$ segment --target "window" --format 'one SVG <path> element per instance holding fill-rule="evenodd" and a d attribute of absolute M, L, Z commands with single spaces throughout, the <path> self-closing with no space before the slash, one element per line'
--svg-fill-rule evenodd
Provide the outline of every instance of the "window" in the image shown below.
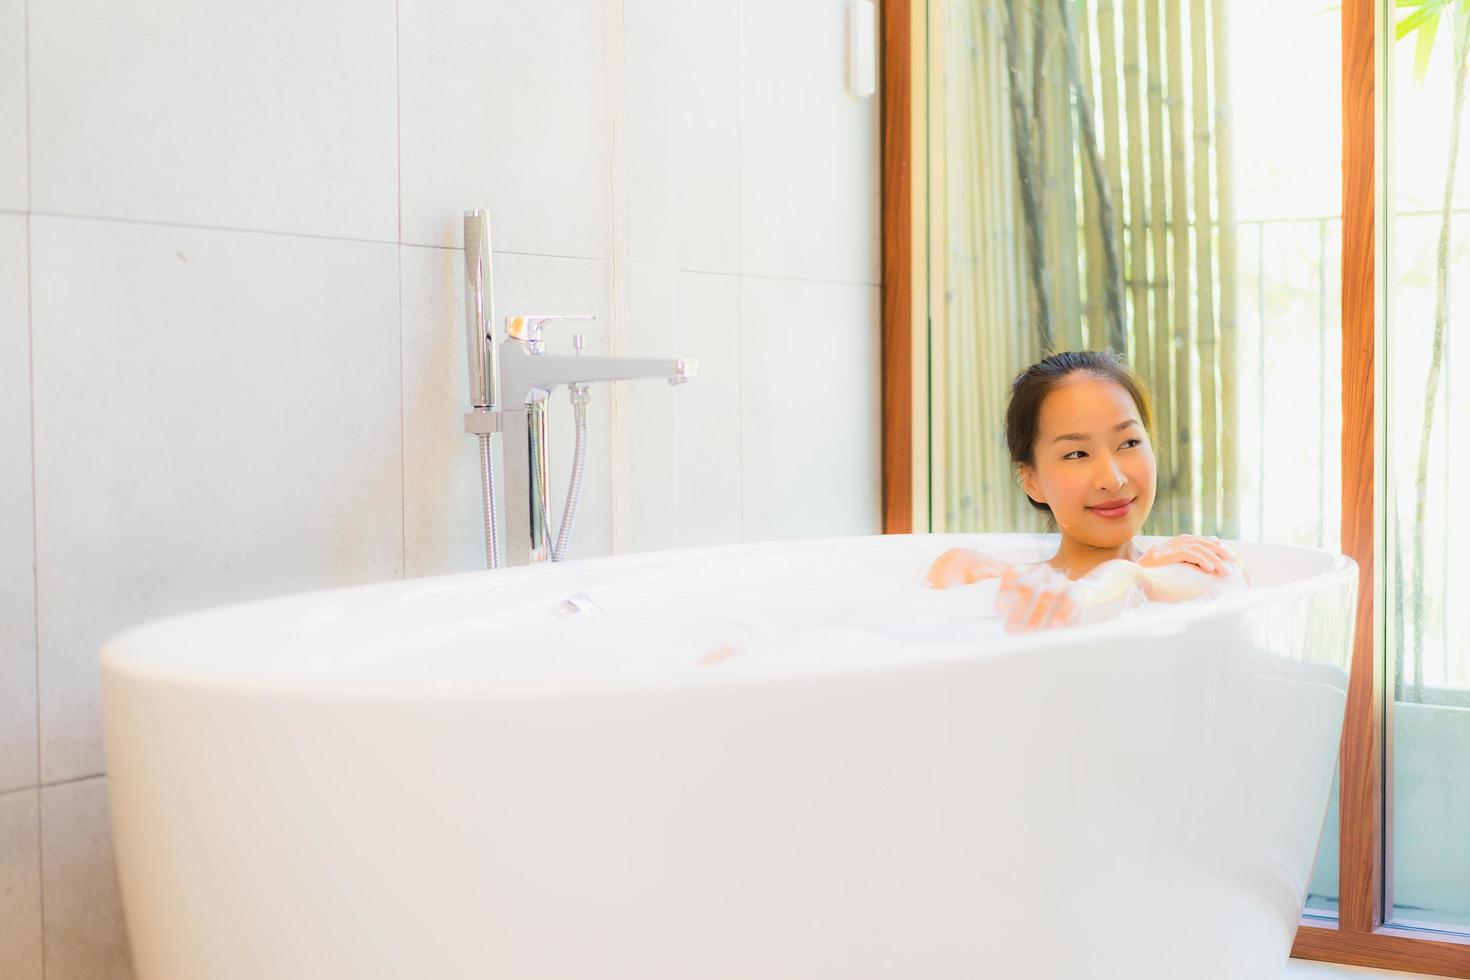
<path fill-rule="evenodd" d="M 1145 533 L 1200 533 L 1337 547 L 1340 495 L 1340 16 L 1314 0 L 1111 0 L 1073 4 L 948 0 L 928 7 L 942 40 L 942 70 L 930 74 L 943 95 L 932 113 L 930 220 L 941 229 L 930 256 L 932 356 L 932 529 L 1040 530 L 1039 519 L 1016 488 L 1001 432 L 1007 385 L 1019 370 L 1052 350 L 1109 348 L 1124 354 L 1154 393 L 1160 492 Z M 1293 426 L 1269 424 L 1288 414 Z"/>
<path fill-rule="evenodd" d="M 1423 0 L 1398 5 L 1388 80 L 1388 295 L 1386 340 L 1387 546 L 1388 573 L 1386 615 L 1391 689 L 1391 874 L 1388 880 L 1388 917 L 1394 924 L 1470 931 L 1470 602 L 1470 569 L 1464 559 L 1470 544 L 1470 516 L 1454 494 L 1457 488 L 1470 488 L 1470 462 L 1459 449 L 1470 435 L 1470 345 L 1459 340 L 1470 317 L 1461 285 L 1470 281 L 1470 189 L 1452 166 L 1459 156 L 1470 50 L 1470 13 L 1464 4 Z"/>
<path fill-rule="evenodd" d="M 1470 0 L 1074 0 L 888 0 L 884 5 L 885 528 L 891 531 L 1038 528 L 1015 485 L 999 434 L 1006 383 L 1044 350 L 1103 346 L 1124 352 L 1156 392 L 1161 493 L 1147 532 L 1197 531 L 1345 549 L 1364 571 L 1341 770 L 1341 810 L 1332 808 L 1294 956 L 1470 978 L 1470 607 L 1469 516 L 1455 492 L 1470 485 L 1470 464 L 1457 449 L 1470 431 L 1470 344 L 1457 342 L 1459 322 L 1470 315 L 1454 284 L 1470 282 L 1469 179 L 1456 180 L 1470 53 Z"/>

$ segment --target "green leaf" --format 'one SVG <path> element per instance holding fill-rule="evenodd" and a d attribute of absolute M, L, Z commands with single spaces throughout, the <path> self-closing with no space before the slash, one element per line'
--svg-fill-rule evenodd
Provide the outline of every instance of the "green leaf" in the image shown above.
<path fill-rule="evenodd" d="M 1418 30 L 1418 37 L 1416 42 L 1414 68 L 1416 83 L 1422 84 L 1426 75 L 1433 49 L 1440 16 L 1440 10 L 1435 10 L 1425 25 Z"/>
<path fill-rule="evenodd" d="M 1444 4 L 1442 0 L 1419 0 L 1415 5 L 1417 9 L 1400 20 L 1396 26 L 1396 39 L 1401 40 L 1411 33 L 1418 29 L 1427 22 L 1437 22 L 1440 11 Z"/>

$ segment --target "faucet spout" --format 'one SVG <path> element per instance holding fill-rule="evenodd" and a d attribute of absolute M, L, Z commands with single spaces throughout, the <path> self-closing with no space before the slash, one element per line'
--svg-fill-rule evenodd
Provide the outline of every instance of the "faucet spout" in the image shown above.
<path fill-rule="evenodd" d="M 500 365 L 502 395 L 506 405 L 522 405 L 530 402 L 537 391 L 548 391 L 558 386 L 607 381 L 664 378 L 671 384 L 681 384 L 694 379 L 697 374 L 697 361 L 690 359 L 629 358 L 596 356 L 533 354 L 521 343 L 507 340 L 502 347 Z"/>

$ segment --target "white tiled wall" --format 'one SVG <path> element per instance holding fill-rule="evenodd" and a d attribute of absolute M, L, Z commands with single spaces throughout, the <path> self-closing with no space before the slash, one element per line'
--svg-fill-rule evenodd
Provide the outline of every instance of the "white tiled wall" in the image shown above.
<path fill-rule="evenodd" d="M 42 941 L 40 897 L 40 790 L 32 788 L 0 795 L 0 977 L 32 978 L 41 976 Z"/>
<path fill-rule="evenodd" d="M 872 150 L 871 100 L 851 100 L 844 106 L 822 98 L 793 97 L 793 93 L 821 90 L 830 81 L 844 78 L 846 52 L 842 4 L 780 0 L 740 0 L 739 15 L 740 245 L 742 274 L 876 285 L 880 268 L 879 227 L 867 205 L 876 202 L 880 156 Z"/>
<path fill-rule="evenodd" d="M 132 974 L 114 864 L 110 858 L 111 842 L 110 812 L 105 779 L 98 777 L 41 788 L 41 839 L 44 977 L 91 978 L 126 977 Z"/>
<path fill-rule="evenodd" d="M 4 461 L 0 476 L 0 596 L 0 792 L 37 784 L 37 718 L 33 523 L 27 256 L 27 220 L 24 215 L 0 213 L 0 460 Z"/>
<path fill-rule="evenodd" d="M 465 404 L 461 211 L 490 210 L 499 312 L 592 312 L 590 351 L 699 357 L 700 380 L 675 390 L 656 382 L 598 391 L 591 410 L 592 454 L 573 554 L 878 530 L 878 104 L 844 92 L 844 0 L 514 0 L 113 4 L 100 0 L 0 0 L 0 979 L 103 980 L 131 975 L 112 861 L 95 655 L 100 640 L 125 625 L 188 608 L 310 588 L 478 568 L 484 558 L 475 442 L 459 431 Z M 555 510 L 563 492 L 572 421 L 562 394 L 553 403 Z"/>
<path fill-rule="evenodd" d="M 742 451 L 742 317 L 739 276 L 693 271 L 679 271 L 674 285 L 677 310 L 689 311 L 680 323 L 680 348 L 701 362 L 700 381 L 680 392 L 681 403 L 676 417 L 677 535 L 683 545 L 713 545 L 746 538 L 741 473 L 744 465 Z M 820 384 L 807 388 L 807 396 L 814 401 L 821 395 Z"/>
<path fill-rule="evenodd" d="M 0 211 L 24 211 L 28 208 L 27 131 L 26 0 L 0 0 Z"/>
<path fill-rule="evenodd" d="M 31 217 L 38 611 L 43 782 L 102 772 L 95 651 L 108 634 L 137 620 L 232 600 L 402 574 L 402 488 L 397 245 L 38 215 Z"/>
<path fill-rule="evenodd" d="M 29 1 L 29 55 L 31 210 L 38 212 L 386 241 L 397 239 L 395 8 L 393 0 L 260 0 L 247 4 L 198 3 L 180 0 L 121 5 L 107 0 Z"/>
<path fill-rule="evenodd" d="M 603 258 L 610 256 L 609 110 L 604 93 L 608 64 L 604 55 L 606 32 L 615 28 L 616 3 L 591 0 L 503 0 L 494 3 L 398 0 L 400 217 L 404 243 L 457 247 L 462 241 L 462 210 L 482 206 L 492 217 L 493 250 L 553 256 Z"/>
<path fill-rule="evenodd" d="M 678 217 L 671 234 L 673 252 L 668 260 L 683 270 L 739 274 L 742 142 L 740 107 L 744 80 L 740 73 L 739 3 L 686 3 L 681 0 L 634 0 L 665 11 L 676 39 L 667 52 L 668 101 L 671 214 Z M 781 20 L 768 24 L 768 35 L 749 38 L 752 46 L 770 42 L 769 34 L 785 28 Z M 744 134 L 746 140 L 791 137 L 766 130 Z M 823 104 L 830 110 L 839 99 L 829 83 Z M 635 103 L 629 106 L 630 121 L 636 120 L 643 107 Z M 859 113 L 872 111 L 852 106 L 842 97 L 840 107 Z M 836 3 L 821 3 L 835 16 Z M 654 60 L 646 67 L 655 72 L 661 63 Z M 781 71 L 785 66 L 770 65 L 768 70 Z M 638 91 L 636 74 L 630 87 Z"/>
<path fill-rule="evenodd" d="M 877 334 L 869 327 L 879 316 L 879 290 L 877 286 L 742 276 L 740 292 L 742 459 L 745 534 L 763 539 L 842 534 L 879 509 L 879 380 L 880 356 Z"/>

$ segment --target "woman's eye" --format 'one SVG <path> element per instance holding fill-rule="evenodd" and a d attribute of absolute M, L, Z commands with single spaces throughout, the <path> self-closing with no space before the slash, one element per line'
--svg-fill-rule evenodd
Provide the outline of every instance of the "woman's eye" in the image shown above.
<path fill-rule="evenodd" d="M 1133 446 L 1141 444 L 1142 440 L 1137 438 L 1134 438 L 1126 441 L 1121 448 L 1130 448 Z"/>
<path fill-rule="evenodd" d="M 1077 458 L 1079 459 L 1085 457 L 1085 452 L 1081 450 L 1076 450 L 1064 455 L 1063 459 L 1065 460 Z"/>

